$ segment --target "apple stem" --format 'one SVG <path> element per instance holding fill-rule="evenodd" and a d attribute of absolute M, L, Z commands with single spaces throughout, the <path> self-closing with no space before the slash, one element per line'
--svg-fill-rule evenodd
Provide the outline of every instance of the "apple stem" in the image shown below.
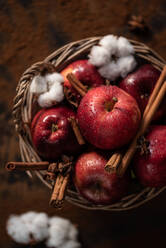
<path fill-rule="evenodd" d="M 53 123 L 51 127 L 51 131 L 52 133 L 57 131 L 58 129 L 58 125 Z"/>
<path fill-rule="evenodd" d="M 113 109 L 115 104 L 116 104 L 117 101 L 118 103 L 118 99 L 115 97 L 114 97 L 109 101 L 105 102 L 104 107 L 105 105 L 105 109 L 109 112 Z"/>
<path fill-rule="evenodd" d="M 148 155 L 150 153 L 149 149 L 149 145 L 150 143 L 143 135 L 139 137 L 137 141 L 137 145 L 136 148 L 140 150 L 140 155 Z"/>

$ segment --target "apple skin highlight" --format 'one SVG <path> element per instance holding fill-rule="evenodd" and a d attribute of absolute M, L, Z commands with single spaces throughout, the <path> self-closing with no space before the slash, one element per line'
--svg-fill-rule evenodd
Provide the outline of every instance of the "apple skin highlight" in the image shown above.
<path fill-rule="evenodd" d="M 78 121 L 82 135 L 86 138 L 88 142 L 100 149 L 115 149 L 121 147 L 126 144 L 129 143 L 136 133 L 140 122 L 141 114 L 137 104 L 134 98 L 121 89 L 115 86 L 102 86 L 89 90 L 87 94 L 82 99 L 78 108 L 77 115 Z"/>

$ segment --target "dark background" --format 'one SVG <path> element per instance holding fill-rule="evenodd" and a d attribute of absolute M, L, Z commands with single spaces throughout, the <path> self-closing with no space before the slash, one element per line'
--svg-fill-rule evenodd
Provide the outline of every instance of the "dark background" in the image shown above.
<path fill-rule="evenodd" d="M 13 213 L 18 214 L 31 210 L 44 211 L 51 215 L 60 215 L 68 218 L 78 225 L 85 248 L 105 248 L 156 247 L 165 247 L 166 237 L 166 191 L 157 198 L 137 209 L 126 212 L 117 213 L 83 210 L 65 202 L 63 211 L 58 211 L 48 206 L 50 196 L 50 192 L 36 177 L 32 180 L 24 173 L 9 174 L 4 171 L 4 165 L 6 161 L 20 160 L 18 145 L 18 141 L 11 118 L 12 100 L 15 94 L 15 89 L 18 81 L 21 75 L 29 66 L 35 62 L 40 61 L 56 49 L 68 42 L 91 36 L 110 34 L 111 33 L 128 37 L 145 43 L 158 52 L 162 57 L 166 59 L 166 4 L 165 0 L 123 0 L 119 1 L 111 0 L 36 0 L 0 0 L 0 148 L 0 159 L 1 163 L 0 170 L 0 247 L 18 247 L 6 234 L 5 225 L 9 215 Z M 134 33 L 129 30 L 127 23 L 132 15 L 142 15 L 150 30 L 143 34 L 139 33 Z"/>

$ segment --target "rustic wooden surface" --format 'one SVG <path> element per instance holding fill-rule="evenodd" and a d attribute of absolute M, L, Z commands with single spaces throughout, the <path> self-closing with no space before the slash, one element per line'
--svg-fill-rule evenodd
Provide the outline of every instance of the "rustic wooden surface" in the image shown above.
<path fill-rule="evenodd" d="M 56 211 L 48 206 L 50 194 L 49 190 L 36 178 L 32 180 L 24 173 L 7 174 L 4 170 L 5 161 L 20 160 L 18 146 L 18 142 L 11 118 L 11 114 L 12 100 L 15 94 L 15 89 L 18 81 L 23 71 L 33 63 L 41 60 L 53 51 L 68 42 L 91 36 L 100 35 L 111 33 L 124 36 L 144 42 L 166 58 L 166 4 L 165 0 L 135 0 L 131 1 L 127 0 L 116 1 L 98 0 L 51 0 L 47 1 L 43 0 L 0 0 L 0 145 L 0 159 L 1 163 L 0 172 L 0 247 L 10 248 L 15 247 L 22 247 L 17 245 L 7 236 L 5 228 L 6 222 L 10 214 L 20 214 L 27 211 L 33 210 L 46 212 L 50 215 L 60 215 L 68 218 L 73 222 L 78 224 L 82 240 L 85 248 L 104 248 L 157 247 L 164 247 L 166 242 L 166 192 L 162 193 L 159 197 L 138 209 L 126 212 L 116 213 L 97 211 L 89 211 L 78 208 L 66 202 L 63 211 Z M 149 27 L 149 31 L 144 34 L 131 33 L 128 28 L 127 23 L 130 16 L 135 14 L 143 16 L 146 22 Z"/>

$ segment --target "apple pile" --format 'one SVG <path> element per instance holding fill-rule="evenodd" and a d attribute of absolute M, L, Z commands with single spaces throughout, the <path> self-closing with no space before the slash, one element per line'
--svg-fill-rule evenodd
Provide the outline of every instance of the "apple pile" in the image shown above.
<path fill-rule="evenodd" d="M 33 144 L 37 152 L 43 160 L 54 161 L 58 159 L 60 160 L 63 155 L 71 155 L 74 157 L 73 180 L 76 189 L 82 197 L 94 204 L 100 204 L 102 205 L 111 204 L 119 200 L 129 192 L 132 179 L 129 169 L 123 177 L 119 177 L 114 173 L 107 172 L 104 167 L 112 153 L 120 149 L 125 149 L 130 143 L 136 134 L 140 124 L 142 114 L 147 104 L 149 97 L 153 90 L 156 82 L 160 75 L 159 71 L 149 64 L 139 65 L 123 78 L 118 76 L 116 80 L 108 82 L 99 72 L 98 68 L 87 59 L 81 59 L 73 62 L 61 71 L 64 81 L 62 85 L 64 90 L 70 90 L 74 97 L 79 107 L 74 106 L 64 97 L 61 102 L 54 101 L 52 106 L 47 108 L 42 108 L 34 117 L 31 126 L 31 131 Z M 147 131 L 145 135 L 146 143 L 146 151 L 142 152 L 138 149 L 130 167 L 135 174 L 139 183 L 145 186 L 156 187 L 160 187 L 166 185 L 166 126 L 163 125 L 162 118 L 166 112 L 166 105 L 162 104 L 155 116 L 155 123 Z M 72 73 L 87 89 L 87 93 L 82 97 L 72 85 L 67 78 L 68 73 Z M 78 143 L 70 122 L 71 117 L 76 119 L 81 133 L 86 142 L 83 146 Z"/>

